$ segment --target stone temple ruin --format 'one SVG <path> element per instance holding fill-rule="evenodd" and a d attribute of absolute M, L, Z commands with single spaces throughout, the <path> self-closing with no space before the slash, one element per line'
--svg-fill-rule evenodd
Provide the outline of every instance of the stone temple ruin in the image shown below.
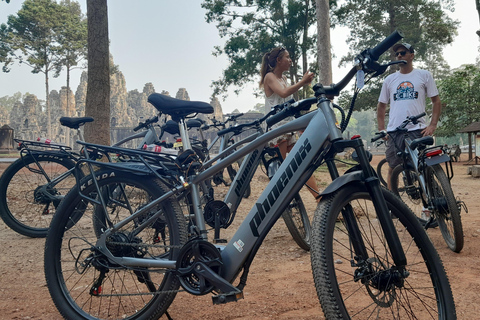
<path fill-rule="evenodd" d="M 17 102 L 10 113 L 0 106 L 0 122 L 3 126 L 0 130 L 0 139 L 10 139 L 13 148 L 12 136 L 18 139 L 35 140 L 39 137 L 46 137 L 57 143 L 73 146 L 76 139 L 76 131 L 60 126 L 59 119 L 63 116 L 84 116 L 87 86 L 87 73 L 83 72 L 75 94 L 64 87 L 59 91 L 54 90 L 50 92 L 51 135 L 47 137 L 47 114 L 41 107 L 35 95 L 28 95 L 23 102 Z M 143 119 L 147 119 L 155 115 L 156 111 L 147 101 L 147 97 L 155 91 L 152 83 L 146 83 L 141 93 L 137 90 L 127 91 L 125 78 L 120 71 L 111 76 L 111 92 L 110 97 L 111 119 L 111 144 L 133 133 L 133 128 Z M 215 97 L 210 103 L 214 108 L 215 112 L 207 117 L 214 117 L 219 120 L 223 119 L 223 112 L 219 101 Z M 190 100 L 188 93 L 185 88 L 180 88 L 175 97 L 179 99 Z M 4 151 L 10 147 L 10 141 L 0 141 L 0 148 Z M 170 93 L 162 90 L 161 94 L 169 95 Z"/>

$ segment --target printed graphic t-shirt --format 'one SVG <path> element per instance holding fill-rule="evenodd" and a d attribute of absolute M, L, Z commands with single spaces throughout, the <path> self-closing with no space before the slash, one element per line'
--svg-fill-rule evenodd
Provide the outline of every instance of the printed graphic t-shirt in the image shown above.
<path fill-rule="evenodd" d="M 390 104 L 389 119 L 387 131 L 392 131 L 401 124 L 409 116 L 417 115 L 425 111 L 426 105 L 426 97 L 430 98 L 438 95 L 438 90 L 432 75 L 429 71 L 418 69 L 413 69 L 410 73 L 404 74 L 397 72 L 388 76 L 384 81 L 378 101 L 386 104 Z M 418 121 L 417 125 L 410 124 L 406 127 L 409 131 L 426 128 L 425 116 Z"/>

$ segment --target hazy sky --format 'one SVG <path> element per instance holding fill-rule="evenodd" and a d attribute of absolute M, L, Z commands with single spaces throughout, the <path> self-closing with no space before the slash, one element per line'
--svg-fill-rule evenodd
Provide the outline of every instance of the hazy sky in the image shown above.
<path fill-rule="evenodd" d="M 213 47 L 225 43 L 219 36 L 215 25 L 205 23 L 205 10 L 201 8 L 199 0 L 115 0 L 108 2 L 109 20 L 109 34 L 111 41 L 110 52 L 125 77 L 127 90 L 142 90 L 145 83 L 152 82 L 157 92 L 167 90 L 174 97 L 179 88 L 186 88 L 191 99 L 209 102 L 212 92 L 211 83 L 219 78 L 227 64 L 227 58 L 212 56 Z M 456 11 L 452 16 L 462 22 L 455 42 L 444 49 L 445 58 L 452 68 L 468 63 L 474 63 L 478 53 L 478 38 L 474 32 L 480 28 L 474 0 L 457 0 Z M 32 74 L 29 67 L 16 64 L 9 73 L 0 72 L 0 97 L 18 92 L 29 92 L 35 94 L 41 99 L 45 100 L 44 74 Z M 225 113 L 238 109 L 243 112 L 249 111 L 256 103 L 263 103 L 263 99 L 256 99 L 252 94 L 255 83 L 241 92 L 238 96 L 231 92 L 226 100 L 220 102 Z M 345 41 L 346 29 L 332 29 L 331 34 L 334 54 L 339 58 L 347 48 Z M 0 23 L 5 23 L 9 14 L 15 14 L 21 7 L 23 1 L 11 0 L 9 5 L 0 0 Z M 65 72 L 58 79 L 50 78 L 50 89 L 58 90 L 65 85 Z M 346 70 L 337 68 L 338 59 L 333 60 L 333 80 L 337 83 L 344 75 Z M 71 88 L 75 92 L 78 85 L 81 71 L 75 70 L 72 75 Z M 86 0 L 80 0 L 83 11 L 86 12 Z"/>

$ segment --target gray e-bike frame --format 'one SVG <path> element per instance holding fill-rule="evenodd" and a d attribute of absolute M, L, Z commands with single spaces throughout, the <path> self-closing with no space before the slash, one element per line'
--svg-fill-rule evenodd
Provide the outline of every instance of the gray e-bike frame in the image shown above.
<path fill-rule="evenodd" d="M 303 116 L 262 135 L 254 134 L 233 145 L 225 150 L 226 154 L 239 145 L 250 142 L 242 148 L 230 154 L 221 161 L 191 178 L 188 184 L 171 191 L 150 203 L 104 232 L 97 241 L 97 246 L 106 256 L 122 265 L 129 266 L 138 266 L 158 268 L 175 268 L 176 261 L 161 259 L 156 259 L 121 257 L 114 257 L 106 248 L 106 240 L 108 236 L 147 210 L 150 210 L 159 203 L 188 188 L 191 190 L 196 224 L 200 232 L 200 236 L 207 240 L 207 234 L 203 217 L 203 213 L 200 209 L 200 201 L 199 186 L 201 182 L 209 178 L 219 170 L 255 151 L 261 152 L 269 141 L 283 134 L 294 131 L 305 130 L 276 173 L 272 178 L 245 219 L 241 224 L 232 239 L 224 246 L 219 246 L 221 253 L 223 264 L 221 276 L 228 281 L 232 282 L 253 248 L 258 247 L 287 206 L 313 173 L 316 167 L 310 165 L 330 146 L 331 142 L 342 138 L 341 132 L 335 125 L 335 117 L 331 102 L 326 99 L 318 105 L 319 109 Z M 215 161 L 222 158 L 224 154 L 220 154 L 209 161 Z M 147 220 L 158 218 L 156 213 Z M 147 221 L 138 228 L 146 228 Z M 116 167 L 115 163 L 105 165 Z M 246 159 L 241 166 L 247 164 Z"/>

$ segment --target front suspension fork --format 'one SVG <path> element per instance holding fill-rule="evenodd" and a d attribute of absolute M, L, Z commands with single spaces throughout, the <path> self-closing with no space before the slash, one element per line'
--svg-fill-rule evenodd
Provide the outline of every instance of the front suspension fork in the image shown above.
<path fill-rule="evenodd" d="M 405 253 L 402 246 L 393 222 L 390 211 L 383 195 L 379 180 L 370 164 L 368 156 L 361 139 L 357 138 L 352 140 L 343 140 L 335 142 L 334 145 L 337 150 L 341 150 L 350 147 L 354 148 L 357 154 L 359 164 L 363 172 L 364 180 L 367 190 L 370 195 L 375 208 L 376 213 L 392 256 L 392 258 L 397 268 L 402 269 L 407 264 Z M 357 257 L 363 258 L 364 261 L 368 259 L 368 253 L 365 246 L 351 206 L 347 206 L 342 212 L 344 216 L 349 233 L 352 237 L 352 243 Z"/>

